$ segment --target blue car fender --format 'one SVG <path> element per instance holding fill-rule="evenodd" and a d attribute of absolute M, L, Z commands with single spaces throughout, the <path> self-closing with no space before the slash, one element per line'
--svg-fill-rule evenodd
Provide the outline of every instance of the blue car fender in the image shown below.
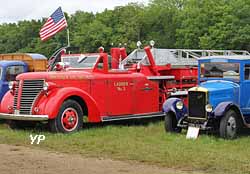
<path fill-rule="evenodd" d="M 238 110 L 239 114 L 240 112 L 240 110 L 237 105 L 236 106 L 233 102 L 229 101 L 227 102 L 222 102 L 216 106 L 216 107 L 213 112 L 215 117 L 222 117 L 225 113 L 225 112 L 229 110 L 229 108 L 233 107 Z"/>
<path fill-rule="evenodd" d="M 184 116 L 187 112 L 187 107 L 184 105 L 183 109 L 180 110 L 176 108 L 176 104 L 178 101 L 182 101 L 181 99 L 177 98 L 170 98 L 166 100 L 163 105 L 163 112 L 167 113 L 171 111 L 171 112 L 175 113 L 177 121 L 181 118 L 184 117 Z"/>

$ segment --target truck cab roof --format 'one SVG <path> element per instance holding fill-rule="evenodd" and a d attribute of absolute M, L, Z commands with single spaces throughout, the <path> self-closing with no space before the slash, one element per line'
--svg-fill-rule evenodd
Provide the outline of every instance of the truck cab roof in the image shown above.
<path fill-rule="evenodd" d="M 21 61 L 10 61 L 2 60 L 4 61 L 0 61 L 0 66 L 3 67 L 12 66 L 16 65 L 20 65 L 27 66 L 27 64 L 25 62 Z"/>
<path fill-rule="evenodd" d="M 198 60 L 202 61 L 205 60 L 212 61 L 210 60 L 218 62 L 223 60 L 225 61 L 230 60 L 228 61 L 233 60 L 239 60 L 243 61 L 242 60 L 246 61 L 250 61 L 250 55 L 236 55 L 224 56 L 220 55 L 222 56 L 208 56 L 199 58 Z"/>

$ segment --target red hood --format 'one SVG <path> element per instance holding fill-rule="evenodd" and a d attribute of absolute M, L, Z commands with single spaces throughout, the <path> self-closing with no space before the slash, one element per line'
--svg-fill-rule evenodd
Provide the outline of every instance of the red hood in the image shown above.
<path fill-rule="evenodd" d="M 33 72 L 23 73 L 17 76 L 16 80 L 24 80 L 39 79 L 52 80 L 59 79 L 63 80 L 74 79 L 91 79 L 93 77 L 92 73 L 85 71 L 54 71 L 52 72 Z"/>

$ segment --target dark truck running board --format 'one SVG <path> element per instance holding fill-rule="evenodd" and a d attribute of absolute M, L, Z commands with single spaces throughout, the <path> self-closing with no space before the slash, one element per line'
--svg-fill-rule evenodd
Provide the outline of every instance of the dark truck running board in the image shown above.
<path fill-rule="evenodd" d="M 129 115 L 113 116 L 103 116 L 102 118 L 102 122 L 108 121 L 123 120 L 134 119 L 147 118 L 158 117 L 165 116 L 165 113 L 163 112 L 156 112 L 158 113 L 142 114 Z"/>

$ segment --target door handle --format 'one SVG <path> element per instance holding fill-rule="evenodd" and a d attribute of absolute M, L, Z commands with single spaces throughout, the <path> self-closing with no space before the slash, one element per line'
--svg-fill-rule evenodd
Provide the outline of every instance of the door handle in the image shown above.
<path fill-rule="evenodd" d="M 141 89 L 145 91 L 153 90 L 153 88 L 147 87 Z"/>

